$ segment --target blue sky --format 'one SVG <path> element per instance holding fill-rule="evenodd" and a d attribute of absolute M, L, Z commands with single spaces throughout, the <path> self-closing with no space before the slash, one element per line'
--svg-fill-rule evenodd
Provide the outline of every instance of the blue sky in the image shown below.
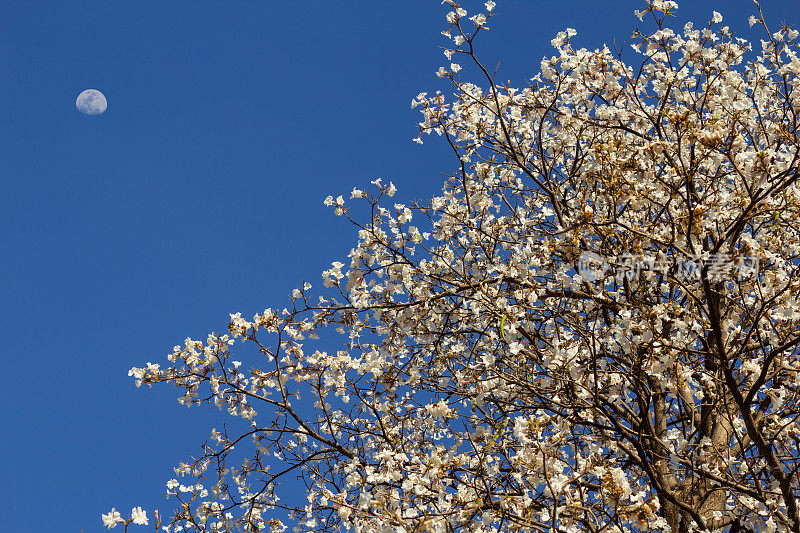
<path fill-rule="evenodd" d="M 0 487 L 0 531 L 101 531 L 100 513 L 115 507 L 126 515 L 134 504 L 169 511 L 164 485 L 178 461 L 189 457 L 225 417 L 220 411 L 180 407 L 174 388 L 136 389 L 126 371 L 149 361 L 163 363 L 174 345 L 226 328 L 229 312 L 251 316 L 267 307 L 283 307 L 292 288 L 307 280 L 319 288 L 322 270 L 347 256 L 357 233 L 321 203 L 327 195 L 345 195 L 379 176 L 399 187 L 394 201 L 405 202 L 434 195 L 455 162 L 435 137 L 421 147 L 411 142 L 419 119 L 409 102 L 419 92 L 445 88 L 433 72 L 445 62 L 440 50 L 445 10 L 437 1 L 356 1 L 148 0 L 26 0 L 0 3 L 0 101 L 6 102 L 0 117 L 0 324 L 3 328 L 0 402 L 5 426 L 0 444 L 5 482 Z M 568 26 L 576 29 L 576 46 L 593 48 L 626 40 L 639 23 L 632 13 L 644 4 L 638 1 L 498 1 L 497 16 L 478 44 L 487 65 L 499 64 L 499 78 L 520 87 L 535 72 L 554 34 Z M 697 1 L 682 5 L 676 24 L 707 21 L 716 8 L 732 27 L 755 39 L 745 20 L 754 11 L 751 0 Z M 109 100 L 107 113 L 90 118 L 74 109 L 76 96 L 87 87 L 101 90 Z M 800 25 L 800 10 L 789 1 L 762 0 L 769 21 Z"/>

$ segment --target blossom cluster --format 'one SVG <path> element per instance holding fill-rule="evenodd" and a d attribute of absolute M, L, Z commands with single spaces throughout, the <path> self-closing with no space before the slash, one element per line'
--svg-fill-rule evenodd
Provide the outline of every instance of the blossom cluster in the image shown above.
<path fill-rule="evenodd" d="M 146 512 L 142 508 L 137 506 L 132 508 L 131 513 L 131 518 L 127 520 L 123 519 L 118 511 L 114 508 L 107 514 L 102 514 L 102 519 L 103 525 L 110 529 L 114 528 L 119 524 L 123 524 L 127 531 L 127 526 L 132 523 L 138 525 L 148 525 L 149 523 Z"/>
<path fill-rule="evenodd" d="M 541 61 L 539 73 L 522 89 L 498 85 L 476 52 L 476 41 L 497 13 L 494 1 L 472 15 L 459 1 L 446 0 L 446 65 L 437 70 L 456 95 L 420 93 L 410 104 L 422 113 L 417 142 L 432 132 L 443 138 L 458 158 L 440 194 L 426 202 L 383 204 L 397 189 L 376 179 L 368 189 L 353 188 L 349 199 L 369 206 L 367 221 L 352 219 L 344 194 L 323 202 L 354 224 L 359 240 L 348 256 L 325 270 L 318 296 L 307 281 L 291 292 L 291 304 L 247 318 L 232 313 L 226 333 L 211 333 L 205 341 L 188 339 L 167 356 L 169 367 L 151 363 L 130 372 L 137 386 L 172 382 L 183 405 L 212 404 L 240 421 L 212 431 L 199 456 L 176 467 L 176 475 L 194 477 L 197 482 L 168 481 L 168 495 L 176 500 L 173 531 L 285 531 L 279 512 L 288 510 L 299 531 L 497 531 L 722 531 L 737 523 L 752 530 L 797 532 L 800 525 L 800 425 L 800 313 L 796 312 L 800 290 L 800 119 L 798 32 L 787 27 L 771 32 L 759 10 L 756 20 L 764 37 L 758 50 L 723 24 L 719 12 L 701 29 L 690 23 L 677 32 L 665 23 L 678 7 L 674 1 L 650 0 L 636 16 L 652 28 L 633 32 L 632 61 L 606 48 L 577 48 L 575 29 L 566 29 L 553 38 L 554 55 Z M 667 269 L 658 285 L 627 276 L 596 285 L 576 272 L 581 256 L 613 257 L 626 253 L 651 257 L 728 255 L 760 258 L 757 274 L 733 279 L 684 278 Z M 285 476 L 298 476 L 308 488 L 304 502 L 287 504 L 277 494 Z M 461 80 L 464 60 L 481 76 L 477 83 Z M 114 510 L 102 520 L 110 526 L 124 521 Z"/>

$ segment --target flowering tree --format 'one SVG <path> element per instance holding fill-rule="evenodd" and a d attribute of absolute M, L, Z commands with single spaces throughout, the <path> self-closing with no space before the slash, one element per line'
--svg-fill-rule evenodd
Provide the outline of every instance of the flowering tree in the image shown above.
<path fill-rule="evenodd" d="M 438 73 L 452 84 L 455 96 L 419 94 L 411 105 L 422 109 L 420 135 L 436 131 L 452 148 L 457 164 L 442 193 L 425 204 L 382 206 L 396 189 L 376 179 L 372 193 L 354 189 L 350 197 L 369 205 L 372 215 L 363 223 L 352 218 L 342 196 L 324 201 L 359 229 L 348 267 L 339 261 L 323 273 L 326 291 L 312 298 L 310 283 L 294 290 L 288 309 L 265 311 L 249 320 L 233 314 L 227 332 L 176 346 L 165 369 L 156 364 L 130 370 L 138 385 L 171 382 L 183 391 L 183 404 L 211 403 L 244 420 L 242 431 L 214 430 L 201 455 L 175 469 L 194 482 L 168 481 L 177 509 L 167 531 L 284 531 L 277 510 L 293 510 L 300 529 L 315 531 L 436 532 L 467 531 L 799 531 L 800 409 L 800 240 L 798 32 L 784 26 L 773 33 L 758 9 L 749 22 L 764 30 L 759 52 L 725 26 L 719 13 L 703 28 L 668 29 L 666 19 L 678 7 L 673 1 L 651 0 L 637 16 L 653 29 L 633 33 L 635 57 L 623 62 L 621 51 L 575 49 L 570 28 L 551 41 L 557 52 L 523 90 L 499 85 L 475 53 L 475 41 L 494 15 L 494 1 L 473 17 L 458 3 L 447 0 L 448 67 Z M 278 499 L 280 481 L 295 476 L 307 486 L 307 500 L 295 509 Z M 139 508 L 127 522 L 114 510 L 103 518 L 107 526 L 148 522 Z M 481 74 L 480 85 L 461 80 L 459 58 Z M 237 339 L 253 347 L 251 363 L 240 363 L 233 347 Z"/>

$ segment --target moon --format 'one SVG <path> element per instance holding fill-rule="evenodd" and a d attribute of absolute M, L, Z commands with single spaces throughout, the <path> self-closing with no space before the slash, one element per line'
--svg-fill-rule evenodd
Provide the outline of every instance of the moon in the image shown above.
<path fill-rule="evenodd" d="M 105 112 L 107 108 L 107 101 L 104 95 L 99 91 L 95 89 L 87 89 L 80 93 L 76 101 L 76 108 L 81 112 L 88 115 L 99 115 Z"/>

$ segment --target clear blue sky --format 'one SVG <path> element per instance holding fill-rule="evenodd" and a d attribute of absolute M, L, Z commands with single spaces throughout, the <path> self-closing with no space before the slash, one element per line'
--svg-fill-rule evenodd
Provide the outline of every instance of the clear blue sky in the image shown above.
<path fill-rule="evenodd" d="M 101 530 L 100 513 L 115 507 L 127 516 L 133 504 L 168 511 L 164 486 L 178 460 L 189 457 L 225 417 L 218 411 L 180 407 L 173 388 L 136 389 L 127 372 L 131 366 L 164 361 L 167 353 L 187 336 L 204 339 L 208 332 L 225 330 L 230 312 L 251 316 L 267 307 L 284 307 L 289 291 L 305 280 L 321 287 L 321 271 L 344 257 L 356 241 L 353 229 L 321 204 L 327 195 L 345 194 L 379 176 L 396 183 L 399 203 L 429 196 L 442 188 L 441 172 L 453 169 L 453 159 L 435 137 L 421 147 L 411 142 L 419 115 L 409 104 L 416 93 L 444 87 L 433 72 L 445 62 L 441 50 L 445 8 L 437 1 L 373 1 L 163 0 L 11 0 L 0 3 L 0 180 L 0 312 L 2 371 L 2 483 L 0 487 L 0 532 Z M 478 45 L 488 65 L 500 63 L 499 78 L 518 86 L 535 74 L 554 34 L 568 26 L 579 30 L 573 42 L 589 49 L 627 39 L 639 23 L 632 12 L 644 4 L 637 1 L 498 1 L 498 14 Z M 754 11 L 751 0 L 683 1 L 677 23 L 707 21 L 715 8 L 729 25 L 748 34 L 746 19 Z M 95 118 L 78 113 L 73 102 L 87 88 L 100 89 L 108 99 L 108 111 Z M 800 23 L 797 4 L 789 0 L 761 1 L 772 22 Z"/>

